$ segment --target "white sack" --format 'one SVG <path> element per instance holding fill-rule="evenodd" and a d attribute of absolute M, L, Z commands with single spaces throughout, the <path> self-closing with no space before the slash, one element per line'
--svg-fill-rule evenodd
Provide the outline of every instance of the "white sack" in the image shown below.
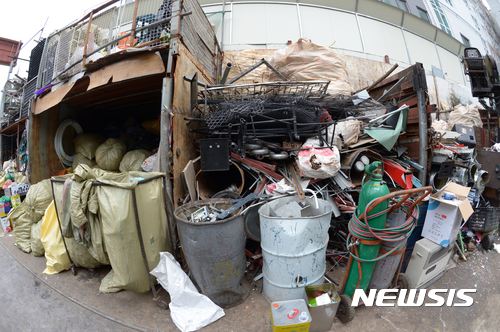
<path fill-rule="evenodd" d="M 150 172 L 154 171 L 155 165 L 157 164 L 158 156 L 159 153 L 156 153 L 152 155 L 145 159 L 141 166 L 142 169 L 146 172 Z"/>
<path fill-rule="evenodd" d="M 207 296 L 199 293 L 190 279 L 182 270 L 179 264 L 169 252 L 161 252 L 159 264 L 151 272 L 157 279 L 164 289 L 169 293 L 171 300 L 169 307 L 172 320 L 179 329 L 184 332 L 195 331 L 202 328 L 224 316 L 225 314 L 222 308 L 213 303 Z"/>
<path fill-rule="evenodd" d="M 339 94 L 350 96 L 352 92 L 348 75 L 345 56 L 328 47 L 315 44 L 309 39 L 301 38 L 297 42 L 290 45 L 283 49 L 277 50 L 269 61 L 277 70 L 290 80 L 297 81 L 309 81 L 326 80 L 330 81 L 327 92 L 334 95 Z M 282 79 L 273 72 L 271 72 L 270 81 L 281 81 Z"/>
<path fill-rule="evenodd" d="M 334 175 L 340 170 L 340 154 L 337 147 L 333 145 L 332 149 L 325 147 L 320 147 L 320 141 L 316 138 L 309 138 L 302 146 L 298 156 L 298 166 L 300 171 L 302 171 L 305 177 L 321 179 L 332 177 Z"/>
<path fill-rule="evenodd" d="M 123 157 L 127 151 L 127 146 L 124 140 L 114 138 L 110 138 L 98 147 L 95 153 L 95 157 L 97 165 L 104 170 L 111 171 L 115 171 L 119 170 L 120 163 Z"/>
<path fill-rule="evenodd" d="M 459 125 L 471 127 L 475 126 L 481 128 L 483 127 L 483 125 L 479 111 L 477 105 L 473 104 L 466 106 L 460 105 L 455 106 L 453 111 L 450 114 L 447 127 L 448 130 L 453 130 L 454 125 L 458 124 Z"/>
<path fill-rule="evenodd" d="M 348 147 L 358 142 L 358 138 L 361 133 L 362 122 L 358 120 L 349 120 L 347 121 L 343 121 L 336 124 L 333 124 L 328 127 L 328 141 L 330 141 L 334 133 L 336 137 L 339 137 L 344 145 Z M 335 128 L 335 134 L 334 131 L 334 126 Z"/>

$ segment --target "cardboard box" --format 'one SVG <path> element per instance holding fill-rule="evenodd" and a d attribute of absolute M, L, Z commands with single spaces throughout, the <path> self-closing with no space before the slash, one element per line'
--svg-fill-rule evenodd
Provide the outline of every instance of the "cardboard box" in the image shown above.
<path fill-rule="evenodd" d="M 459 231 L 462 220 L 466 220 L 471 216 L 474 211 L 467 197 L 471 188 L 466 187 L 450 182 L 447 186 L 435 194 L 431 196 L 422 232 L 422 236 L 444 247 L 448 246 L 452 243 Z M 446 194 L 454 194 L 455 198 L 452 200 L 442 197 Z"/>
<path fill-rule="evenodd" d="M 22 195 L 26 195 L 29 190 L 30 186 L 30 184 L 21 184 L 19 185 L 8 188 L 7 187 L 4 191 L 5 196 L 11 197 L 12 196 Z"/>

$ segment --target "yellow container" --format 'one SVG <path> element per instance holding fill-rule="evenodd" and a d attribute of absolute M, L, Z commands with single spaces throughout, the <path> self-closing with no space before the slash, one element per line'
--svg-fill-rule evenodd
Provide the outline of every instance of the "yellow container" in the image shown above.
<path fill-rule="evenodd" d="M 271 303 L 271 314 L 272 332 L 308 332 L 311 324 L 311 317 L 307 306 L 305 300 L 299 299 L 300 300 L 279 301 Z"/>
<path fill-rule="evenodd" d="M 11 202 L 12 208 L 19 206 L 21 203 L 20 195 L 15 195 L 17 196 L 11 196 Z"/>

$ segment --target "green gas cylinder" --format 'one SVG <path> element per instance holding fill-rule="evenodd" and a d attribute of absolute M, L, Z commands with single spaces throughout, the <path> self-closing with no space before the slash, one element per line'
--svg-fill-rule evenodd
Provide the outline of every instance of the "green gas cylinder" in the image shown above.
<path fill-rule="evenodd" d="M 372 177 L 368 181 L 364 183 L 361 189 L 358 202 L 358 206 L 355 213 L 358 217 L 365 212 L 366 207 L 372 200 L 383 196 L 389 193 L 389 189 L 382 180 L 382 163 L 377 161 L 365 166 L 365 174 Z M 365 260 L 372 260 L 377 258 L 381 243 L 376 237 L 370 238 L 358 239 L 361 243 L 357 246 L 359 257 Z M 359 279 L 359 268 L 356 260 L 350 257 L 350 270 L 345 284 L 343 293 L 346 294 L 352 298 L 355 289 Z M 361 279 L 358 288 L 366 291 L 370 281 L 376 262 L 361 262 Z M 367 221 L 371 228 L 382 229 L 386 226 L 387 213 L 384 213 Z M 377 205 L 375 208 L 368 213 L 368 217 L 383 211 L 387 209 L 389 202 L 386 200 Z M 370 241 L 377 241 L 371 244 Z"/>

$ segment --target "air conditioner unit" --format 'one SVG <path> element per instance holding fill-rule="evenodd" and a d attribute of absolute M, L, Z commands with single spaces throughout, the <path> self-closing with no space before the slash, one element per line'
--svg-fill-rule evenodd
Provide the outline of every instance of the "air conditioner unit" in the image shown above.
<path fill-rule="evenodd" d="M 425 238 L 423 238 L 415 243 L 415 245 L 405 273 L 411 279 L 411 288 L 414 289 L 426 288 L 441 277 L 453 252 L 454 245 L 443 247 Z M 454 239 L 451 243 L 454 243 Z"/>

